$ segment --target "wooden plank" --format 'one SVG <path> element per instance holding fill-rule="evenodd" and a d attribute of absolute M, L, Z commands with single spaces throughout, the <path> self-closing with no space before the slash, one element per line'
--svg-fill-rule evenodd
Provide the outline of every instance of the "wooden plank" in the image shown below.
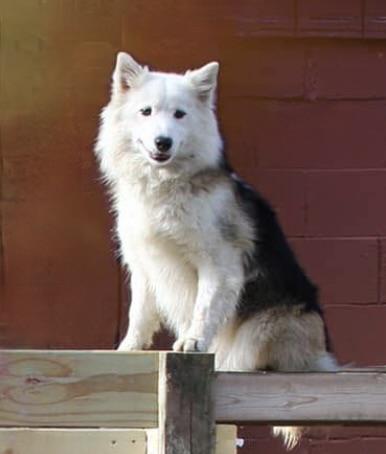
<path fill-rule="evenodd" d="M 246 422 L 283 424 L 292 423 L 309 425 L 314 423 L 333 424 L 341 423 L 350 424 L 363 424 L 386 423 L 386 408 L 384 404 L 386 397 L 386 372 L 340 372 L 333 373 L 218 373 L 214 383 L 215 419 L 219 422 Z"/>
<path fill-rule="evenodd" d="M 0 426 L 83 427 L 112 427 L 116 428 L 131 427 L 157 427 L 158 352 L 134 353 L 62 351 L 0 351 Z"/>
<path fill-rule="evenodd" d="M 40 454 L 44 453 L 49 454 L 107 454 L 111 453 L 116 454 L 147 454 L 146 437 L 146 431 L 139 429 L 135 430 L 121 429 L 116 430 L 84 429 L 0 429 L 0 454 Z"/>
<path fill-rule="evenodd" d="M 237 448 L 236 450 L 237 427 L 234 425 L 216 425 L 216 443 L 215 454 L 236 454 Z"/>
<path fill-rule="evenodd" d="M 237 427 L 234 425 L 216 425 L 216 431 L 215 454 L 236 454 L 236 449 Z M 159 433 L 158 429 L 147 429 L 147 454 L 158 454 L 159 450 Z"/>
<path fill-rule="evenodd" d="M 165 352 L 160 354 L 159 379 L 159 454 L 210 454 L 214 453 L 215 437 L 215 425 L 213 415 L 211 394 L 214 363 L 214 356 L 206 354 L 186 354 Z"/>
<path fill-rule="evenodd" d="M 106 454 L 110 453 L 119 454 L 158 454 L 158 429 L 49 429 L 11 428 L 9 429 L 0 429 L 0 454 L 39 454 L 44 453 L 67 454 Z M 216 430 L 216 447 L 215 454 L 236 454 L 236 425 L 217 425 Z"/>

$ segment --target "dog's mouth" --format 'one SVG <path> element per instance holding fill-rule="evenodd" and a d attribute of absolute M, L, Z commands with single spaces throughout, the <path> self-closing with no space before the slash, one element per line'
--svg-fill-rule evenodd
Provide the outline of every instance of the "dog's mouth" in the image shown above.
<path fill-rule="evenodd" d="M 172 159 L 172 155 L 170 153 L 166 152 L 152 151 L 148 149 L 145 145 L 142 140 L 139 139 L 138 141 L 140 144 L 144 149 L 152 162 L 154 162 L 160 165 L 167 164 Z"/>
<path fill-rule="evenodd" d="M 153 152 L 149 152 L 149 155 L 151 159 L 157 162 L 162 163 L 166 163 L 169 159 L 170 161 L 171 156 L 170 154 Z"/>

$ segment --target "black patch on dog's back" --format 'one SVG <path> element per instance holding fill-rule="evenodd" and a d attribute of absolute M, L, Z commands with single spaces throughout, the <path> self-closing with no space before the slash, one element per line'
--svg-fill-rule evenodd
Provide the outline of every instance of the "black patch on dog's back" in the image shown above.
<path fill-rule="evenodd" d="M 244 295 L 245 304 L 250 300 L 258 300 L 260 304 L 270 306 L 280 304 L 303 304 L 306 311 L 311 310 L 321 312 L 317 302 L 318 292 L 316 287 L 305 274 L 288 243 L 278 222 L 275 213 L 268 203 L 255 191 L 240 180 L 234 180 L 239 202 L 253 224 L 255 228 L 255 250 L 253 256 L 245 259 L 246 275 L 256 273 L 256 277 L 245 286 Z M 240 306 L 240 310 L 247 309 Z"/>
<path fill-rule="evenodd" d="M 233 182 L 238 202 L 255 228 L 255 246 L 253 255 L 245 257 L 244 264 L 247 278 L 238 307 L 238 314 L 240 318 L 245 319 L 262 310 L 273 307 L 282 306 L 292 307 L 296 306 L 305 312 L 316 312 L 323 318 L 323 313 L 318 301 L 318 290 L 316 286 L 309 278 L 300 265 L 285 236 L 274 211 L 266 200 L 256 191 L 237 176 L 228 164 L 225 164 Z M 327 350 L 331 350 L 327 330 L 325 330 Z"/>
<path fill-rule="evenodd" d="M 323 311 L 318 301 L 318 288 L 309 278 L 300 265 L 286 238 L 277 218 L 276 214 L 268 202 L 253 188 L 242 180 L 234 171 L 224 150 L 219 167 L 232 179 L 238 202 L 255 228 L 255 246 L 253 255 L 246 257 L 244 261 L 245 271 L 245 276 L 251 276 L 246 281 L 238 306 L 238 314 L 240 318 L 245 319 L 265 309 L 280 306 L 292 307 L 296 306 L 305 312 L 317 312 L 324 319 Z M 331 344 L 325 322 L 324 323 L 326 346 L 327 351 L 331 351 Z"/>

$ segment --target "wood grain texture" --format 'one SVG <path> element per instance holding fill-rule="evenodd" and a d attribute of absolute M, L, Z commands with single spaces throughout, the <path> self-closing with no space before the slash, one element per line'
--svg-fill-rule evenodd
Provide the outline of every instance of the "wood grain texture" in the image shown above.
<path fill-rule="evenodd" d="M 158 354 L 152 352 L 138 353 L 54 351 L 47 352 L 39 351 L 0 351 L 0 426 L 83 427 L 112 427 L 116 428 L 155 427 L 157 422 Z"/>
<path fill-rule="evenodd" d="M 386 372 L 355 372 L 323 373 L 219 373 L 214 383 L 215 419 L 219 422 L 235 422 L 233 421 L 283 424 L 292 423 L 309 425 L 314 423 L 333 424 L 361 424 L 386 423 Z"/>
<path fill-rule="evenodd" d="M 91 454 L 147 454 L 146 431 L 139 429 L 112 429 L 108 430 L 92 429 L 0 429 L 0 454 Z"/>
<path fill-rule="evenodd" d="M 158 454 L 214 454 L 215 440 L 215 425 L 212 407 L 212 383 L 214 364 L 214 355 L 202 354 L 192 354 L 170 353 L 160 353 L 159 382 L 159 445 Z"/>

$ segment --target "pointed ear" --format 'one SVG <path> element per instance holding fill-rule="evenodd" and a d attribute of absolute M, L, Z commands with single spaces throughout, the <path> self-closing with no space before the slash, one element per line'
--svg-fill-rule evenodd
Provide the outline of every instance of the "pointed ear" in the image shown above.
<path fill-rule="evenodd" d="M 185 76 L 197 91 L 200 99 L 204 102 L 208 102 L 211 106 L 214 104 L 216 85 L 217 87 L 217 77 L 219 69 L 219 62 L 211 62 L 200 68 L 195 70 L 191 70 L 186 72 Z"/>
<path fill-rule="evenodd" d="M 128 54 L 124 52 L 118 52 L 117 57 L 116 64 L 113 75 L 113 92 L 117 93 L 121 93 L 126 91 L 130 88 L 137 84 L 144 74 L 148 73 L 148 68 L 144 67 L 139 64 Z"/>

